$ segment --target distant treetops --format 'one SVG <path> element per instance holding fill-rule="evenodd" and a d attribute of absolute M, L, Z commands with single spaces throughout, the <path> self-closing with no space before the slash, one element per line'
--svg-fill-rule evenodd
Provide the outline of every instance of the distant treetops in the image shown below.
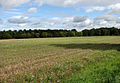
<path fill-rule="evenodd" d="M 77 36 L 75 37 L 84 36 L 120 36 L 120 29 L 113 27 L 111 28 L 104 28 L 94 29 L 94 28 L 89 30 L 85 29 L 85 30 L 79 32 L 75 29 L 69 30 L 30 30 L 32 29 L 26 30 L 19 30 L 17 31 L 18 30 L 10 31 L 12 30 L 6 31 L 0 31 L 0 39 L 13 39 L 28 38 L 41 38 L 56 37 L 73 37 Z"/>

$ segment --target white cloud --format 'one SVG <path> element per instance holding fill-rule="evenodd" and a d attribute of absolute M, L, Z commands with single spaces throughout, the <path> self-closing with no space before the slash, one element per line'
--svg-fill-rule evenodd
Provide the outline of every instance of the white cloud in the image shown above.
<path fill-rule="evenodd" d="M 65 7 L 72 6 L 70 7 L 74 6 L 83 7 L 89 6 L 87 7 L 92 6 L 107 6 L 118 3 L 120 2 L 120 0 L 108 0 L 110 1 L 106 0 L 35 0 L 35 3 L 39 5 L 47 4 L 49 5 L 60 6 Z"/>
<path fill-rule="evenodd" d="M 114 26 L 119 27 L 120 25 L 120 18 L 117 17 L 112 15 L 101 15 L 103 16 L 99 16 L 94 19 L 91 19 L 85 16 L 77 16 L 71 17 L 73 16 L 69 17 L 62 17 L 64 18 L 57 17 L 49 18 L 38 20 L 33 20 L 35 21 L 31 20 L 31 21 L 27 19 L 19 19 L 22 17 L 18 16 L 14 16 L 14 20 L 13 18 L 8 20 L 9 24 L 10 23 L 18 24 L 18 27 L 24 27 L 22 28 L 26 27 L 34 29 L 36 28 L 37 29 L 71 29 L 76 28 L 74 29 L 81 30 L 87 28 L 87 29 L 103 27 L 110 27 Z M 76 19 L 78 21 L 75 21 L 75 17 Z M 78 18 L 79 17 L 81 18 Z"/>
<path fill-rule="evenodd" d="M 23 27 L 27 26 L 27 23 L 22 23 L 24 24 L 18 24 L 19 27 Z"/>
<path fill-rule="evenodd" d="M 103 15 L 101 16 L 97 16 L 99 17 L 95 18 L 95 20 L 99 20 L 110 21 L 114 21 L 118 20 L 118 17 L 111 15 Z"/>
<path fill-rule="evenodd" d="M 11 18 L 9 19 L 8 20 L 9 23 L 17 24 L 30 23 L 31 21 L 23 19 Z"/>
<path fill-rule="evenodd" d="M 86 11 L 87 13 L 95 11 L 101 11 L 105 9 L 110 9 L 115 10 L 110 12 L 116 12 L 117 10 L 117 13 L 120 8 L 120 0 L 18 0 L 20 1 L 16 0 L 0 0 L 0 4 L 1 4 L 3 8 L 7 8 L 16 7 L 26 3 L 30 2 L 35 5 L 37 5 L 35 4 L 42 6 L 40 5 L 46 4 L 54 6 L 69 7 L 84 7 L 88 8 Z M 31 8 L 27 11 L 30 12 L 35 12 L 38 10 L 35 8 Z"/>
<path fill-rule="evenodd" d="M 88 13 L 95 11 L 102 11 L 106 9 L 110 10 L 111 11 L 107 12 L 107 14 L 120 13 L 120 3 L 118 3 L 110 5 L 103 7 L 104 6 L 100 7 L 95 7 L 89 8 L 85 11 Z"/>
<path fill-rule="evenodd" d="M 28 13 L 37 12 L 37 8 L 30 8 L 29 10 L 28 8 Z"/>
<path fill-rule="evenodd" d="M 36 16 L 30 16 L 31 13 L 33 13 L 37 12 L 37 8 L 29 8 L 26 12 L 21 15 L 17 16 L 14 16 L 8 19 L 9 24 L 15 24 L 19 27 L 27 27 L 29 26 L 33 28 L 35 27 L 38 28 L 50 28 L 50 29 L 54 27 L 55 28 L 63 28 L 67 29 L 74 28 L 80 29 L 87 28 L 93 26 L 92 29 L 93 27 L 110 26 L 120 26 L 120 18 L 117 18 L 119 17 L 111 15 L 114 13 L 120 13 L 120 0 L 18 0 L 20 1 L 16 0 L 0 0 L 0 4 L 1 4 L 3 8 L 7 8 L 16 7 L 26 3 L 30 1 L 35 2 L 32 4 L 36 5 L 36 4 L 41 6 L 41 5 L 45 4 L 54 6 L 67 7 L 75 7 L 87 9 L 86 11 L 87 13 L 95 11 L 102 11 L 106 9 L 108 10 L 107 14 L 99 16 L 94 19 L 91 19 L 86 16 L 68 16 L 64 15 L 64 17 L 56 17 L 37 20 L 30 20 L 30 18 L 34 17 L 38 17 Z M 18 10 L 16 9 L 11 9 L 10 11 L 6 11 L 6 13 L 13 14 L 19 14 Z M 0 18 L 0 23 L 2 23 L 2 21 Z"/>
<path fill-rule="evenodd" d="M 105 7 L 94 7 L 90 9 L 87 9 L 86 12 L 89 13 L 95 11 L 101 11 L 105 10 Z"/>
<path fill-rule="evenodd" d="M 34 17 L 32 16 L 28 16 L 28 14 L 33 12 L 37 12 L 37 8 L 29 8 L 31 9 L 27 9 L 29 10 L 23 14 L 20 16 L 21 15 L 17 16 L 14 16 L 9 18 L 8 21 L 9 23 L 18 24 L 18 26 L 21 26 L 19 27 L 24 26 L 27 24 L 25 23 L 30 23 L 31 21 L 27 19 Z"/>
<path fill-rule="evenodd" d="M 16 7 L 21 5 L 30 1 L 31 0 L 18 0 L 20 1 L 16 0 L 0 0 L 0 4 L 1 4 L 3 8 L 7 8 Z"/>
<path fill-rule="evenodd" d="M 22 14 L 20 12 L 16 12 L 6 11 L 3 13 L 10 14 Z"/>
<path fill-rule="evenodd" d="M 85 16 L 87 18 L 83 20 L 80 20 L 76 22 L 74 20 L 75 17 L 79 17 L 81 16 L 67 17 L 61 17 L 63 18 L 57 17 L 49 18 L 38 20 L 33 20 L 35 21 L 26 19 L 21 19 L 21 16 L 15 16 L 9 19 L 8 20 L 9 23 L 11 24 L 15 24 L 16 28 L 15 26 L 15 29 L 72 29 L 74 28 L 78 30 L 88 29 L 95 28 L 106 27 L 110 27 L 114 26 L 116 27 L 120 27 L 120 18 L 117 17 L 112 15 L 104 15 L 100 16 L 94 19 L 91 19 Z M 11 26 L 6 26 L 9 27 Z"/>
<path fill-rule="evenodd" d="M 90 25 L 91 25 L 92 21 L 92 20 L 87 18 L 86 16 L 76 16 L 74 17 L 67 17 L 61 18 L 57 17 L 45 19 L 40 21 L 33 22 L 32 25 L 32 26 L 37 27 L 44 27 L 52 29 L 54 28 L 55 29 L 59 29 L 57 28 L 62 29 L 70 29 L 74 28 L 79 29 L 87 27 Z M 79 19 L 74 20 L 76 19 L 73 19 L 77 17 L 78 18 Z M 78 17 L 81 17 L 79 18 Z M 47 26 L 44 26 L 45 25 Z"/>
<path fill-rule="evenodd" d="M 73 20 L 75 22 L 82 22 L 86 20 L 88 18 L 85 16 L 75 16 Z"/>
<path fill-rule="evenodd" d="M 19 9 L 15 9 L 13 8 L 11 9 L 7 9 L 5 10 L 14 11 L 19 11 Z"/>
<path fill-rule="evenodd" d="M 87 25 L 91 24 L 92 20 L 88 19 L 86 20 L 85 21 L 86 25 Z"/>
<path fill-rule="evenodd" d="M 118 4 L 110 5 L 108 8 L 116 10 L 119 10 L 120 8 L 120 3 L 116 3 Z"/>
<path fill-rule="evenodd" d="M 24 16 L 24 17 L 21 15 L 16 15 L 18 16 L 13 16 L 9 18 L 12 19 L 12 18 L 15 19 L 28 19 L 29 17 L 28 16 Z"/>
<path fill-rule="evenodd" d="M 120 3 L 119 3 L 112 5 L 108 6 L 108 9 L 112 9 L 108 12 L 107 13 L 107 14 L 120 13 Z"/>
<path fill-rule="evenodd" d="M 108 15 L 103 15 L 101 16 L 97 16 L 99 17 L 95 18 L 93 24 L 92 23 L 93 26 L 98 28 L 103 27 L 114 27 L 112 26 L 117 27 L 119 28 L 120 26 L 119 27 L 120 23 L 120 18 L 116 17 L 118 16 Z"/>
<path fill-rule="evenodd" d="M 37 17 L 35 16 L 28 16 L 29 14 L 37 12 L 37 8 L 30 8 L 26 11 L 28 12 L 23 13 L 21 17 L 21 18 L 25 19 L 23 18 L 29 17 L 27 18 Z"/>
<path fill-rule="evenodd" d="M 107 6 L 118 3 L 120 2 L 120 0 L 108 0 L 110 1 L 106 0 L 18 0 L 20 1 L 16 0 L 0 0 L 0 4 L 3 5 L 1 6 L 5 8 L 16 7 L 29 2 L 31 1 L 31 3 L 33 3 L 37 4 L 41 6 L 41 5 L 46 4 L 56 6 L 67 7 L 71 6 L 70 7 L 74 6 L 74 7 L 78 6 L 76 7 L 84 7 L 88 6 L 88 7 L 92 6 L 96 7 L 94 6 Z"/>

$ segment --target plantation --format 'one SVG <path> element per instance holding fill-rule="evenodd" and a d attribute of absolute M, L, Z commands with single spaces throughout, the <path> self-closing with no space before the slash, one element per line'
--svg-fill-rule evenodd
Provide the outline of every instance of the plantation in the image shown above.
<path fill-rule="evenodd" d="M 120 37 L 118 36 L 101 36 L 97 37 L 73 37 L 55 38 L 51 38 L 21 39 L 0 40 L 0 83 L 120 83 Z"/>

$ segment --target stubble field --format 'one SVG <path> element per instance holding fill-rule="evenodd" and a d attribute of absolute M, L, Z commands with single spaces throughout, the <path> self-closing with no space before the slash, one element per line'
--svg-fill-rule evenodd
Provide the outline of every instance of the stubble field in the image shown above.
<path fill-rule="evenodd" d="M 0 83 L 120 83 L 120 36 L 115 36 L 109 37 L 111 36 L 106 36 L 104 37 L 78 37 L 58 38 L 53 38 L 23 39 L 22 39 L 0 40 Z"/>

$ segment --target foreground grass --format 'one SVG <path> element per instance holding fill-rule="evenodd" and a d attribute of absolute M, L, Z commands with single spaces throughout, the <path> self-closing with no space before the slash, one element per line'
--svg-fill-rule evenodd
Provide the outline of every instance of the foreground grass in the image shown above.
<path fill-rule="evenodd" d="M 101 62 L 97 62 L 96 64 L 96 61 L 91 61 L 93 64 L 86 66 L 86 68 L 84 68 L 77 74 L 75 74 L 67 80 L 64 82 L 69 83 L 79 83 L 77 82 L 86 83 L 120 83 L 120 57 L 117 56 L 120 56 L 119 54 L 113 54 L 113 55 L 108 57 L 105 59 L 101 60 Z"/>
<path fill-rule="evenodd" d="M 31 39 L 26 39 L 14 40 L 16 39 L 10 40 L 0 40 L 0 82 L 5 83 L 3 82 L 10 83 L 58 83 L 56 82 L 63 83 L 115 83 L 120 82 L 120 37 L 111 37 L 107 36 L 109 37 L 89 37 L 61 38 Z"/>

